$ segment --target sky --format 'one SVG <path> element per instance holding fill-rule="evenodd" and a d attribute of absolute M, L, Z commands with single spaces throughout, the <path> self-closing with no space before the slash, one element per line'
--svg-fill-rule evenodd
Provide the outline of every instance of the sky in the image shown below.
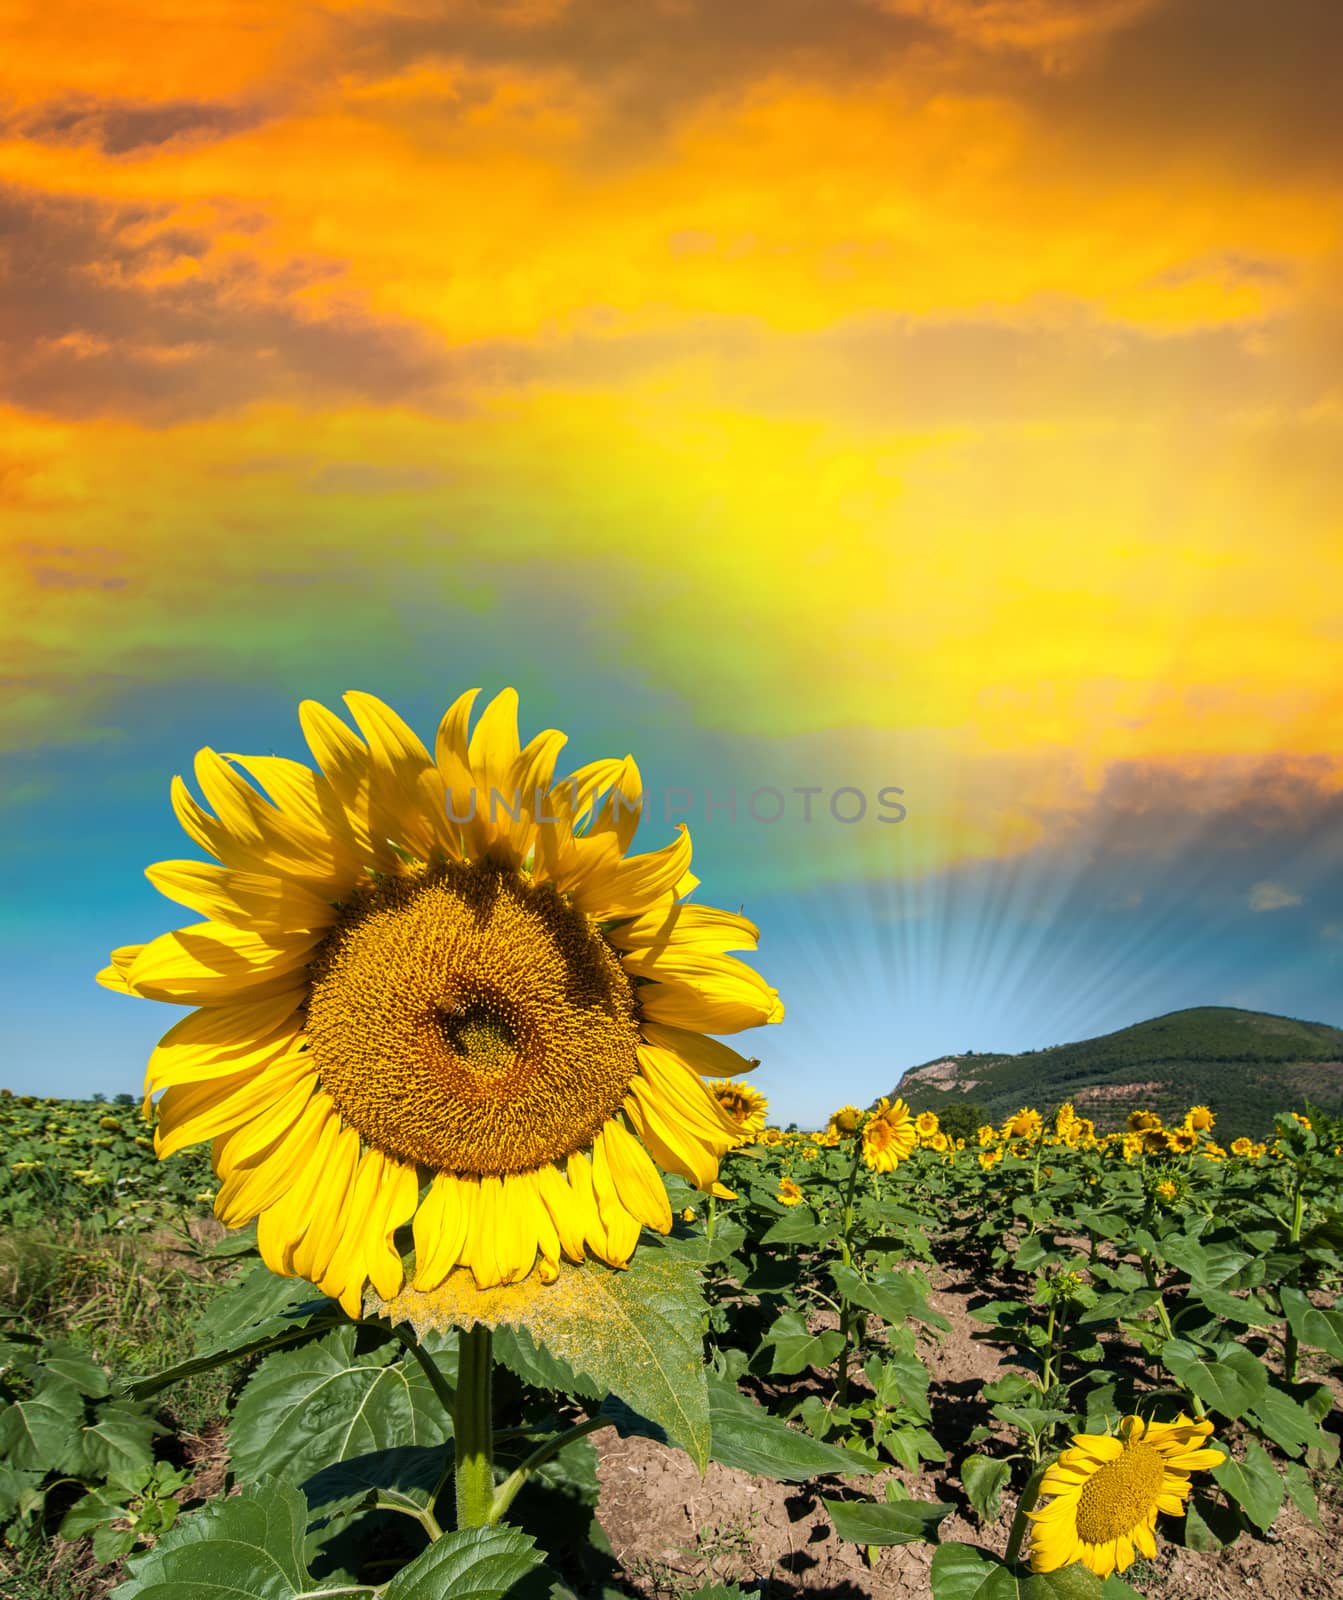
<path fill-rule="evenodd" d="M 112 947 L 148 939 L 184 920 L 142 877 L 150 861 L 193 855 L 167 799 L 199 747 L 305 758 L 296 706 L 362 688 L 392 703 L 426 738 L 462 689 L 517 687 L 523 733 L 564 728 L 573 763 L 632 752 L 650 795 L 637 846 L 654 850 L 689 823 L 703 902 L 744 908 L 762 930 L 756 965 L 781 992 L 786 1021 L 742 1038 L 778 1121 L 805 1124 L 889 1090 L 906 1067 L 956 1049 L 1032 1049 L 1190 1005 L 1238 1005 L 1343 1025 L 1343 98 L 1343 9 L 1330 0 L 601 0 L 210 1 L 187 24 L 166 0 L 1 0 L 8 49 L 0 66 L 0 737 L 7 1082 L 17 1093 L 131 1092 L 177 1009 L 106 993 L 92 979 Z"/>

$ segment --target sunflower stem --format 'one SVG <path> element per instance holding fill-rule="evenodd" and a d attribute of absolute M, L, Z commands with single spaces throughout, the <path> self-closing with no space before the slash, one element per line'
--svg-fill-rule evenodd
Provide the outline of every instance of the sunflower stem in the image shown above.
<path fill-rule="evenodd" d="M 494 1493 L 489 1519 L 490 1523 L 496 1523 L 502 1518 L 529 1476 L 570 1444 L 592 1432 L 614 1424 L 614 1417 L 599 1417 L 590 1418 L 541 1442 L 499 1486 Z"/>
<path fill-rule="evenodd" d="M 1004 1561 L 1010 1567 L 1018 1561 L 1028 1524 L 1028 1517 L 1039 1498 L 1041 1486 L 1046 1472 L 1056 1458 L 1052 1456 L 1037 1465 L 1026 1483 L 1016 1508 Z"/>
<path fill-rule="evenodd" d="M 494 1496 L 492 1416 L 492 1331 L 481 1323 L 459 1329 L 458 1379 L 454 1417 L 457 1528 L 484 1526 L 490 1522 Z"/>

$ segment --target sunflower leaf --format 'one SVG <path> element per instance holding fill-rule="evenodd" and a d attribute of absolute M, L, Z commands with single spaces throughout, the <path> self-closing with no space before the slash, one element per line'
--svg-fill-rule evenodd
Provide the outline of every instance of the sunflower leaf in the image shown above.
<path fill-rule="evenodd" d="M 1251 1439 L 1247 1443 L 1244 1463 L 1229 1459 L 1212 1469 L 1212 1476 L 1227 1495 L 1238 1505 L 1261 1532 L 1268 1532 L 1281 1508 L 1285 1492 L 1284 1482 L 1265 1451 L 1256 1440 Z"/>
<path fill-rule="evenodd" d="M 302 1348 L 276 1351 L 252 1374 L 235 1407 L 229 1433 L 232 1468 L 243 1482 L 256 1481 L 264 1472 L 296 1487 L 329 1468 L 393 1448 L 439 1445 L 449 1436 L 450 1423 L 417 1362 L 403 1355 L 399 1345 L 385 1344 L 364 1353 L 356 1351 L 358 1330 L 349 1324 Z M 328 1478 L 321 1488 L 332 1488 Z"/>
<path fill-rule="evenodd" d="M 456 1600 L 497 1600 L 543 1562 L 543 1554 L 535 1549 L 533 1539 L 514 1527 L 494 1526 L 464 1528 L 445 1534 L 394 1576 L 382 1592 L 382 1600 L 439 1600 L 446 1595 Z"/>
<path fill-rule="evenodd" d="M 407 1321 L 422 1330 L 479 1324 L 492 1328 L 525 1328 L 535 1350 L 564 1364 L 579 1381 L 571 1391 L 594 1397 L 614 1394 L 633 1410 L 659 1426 L 703 1469 L 709 1459 L 710 1425 L 703 1338 L 706 1313 L 699 1275 L 693 1263 L 674 1251 L 645 1243 L 621 1272 L 590 1262 L 578 1267 L 563 1262 L 558 1281 L 547 1285 L 534 1274 L 516 1284 L 478 1291 L 469 1272 L 455 1270 L 439 1288 L 422 1294 L 409 1289 L 379 1309 L 394 1322 Z M 509 1358 L 526 1365 L 530 1355 L 520 1338 L 505 1342 Z M 542 1376 L 543 1358 L 530 1363 L 533 1376 Z"/>
<path fill-rule="evenodd" d="M 857 1451 L 826 1443 L 793 1429 L 737 1390 L 733 1383 L 715 1376 L 708 1381 L 712 1430 L 711 1457 L 717 1462 L 779 1481 L 801 1482 L 822 1475 L 850 1475 L 875 1471 L 879 1463 Z"/>
<path fill-rule="evenodd" d="M 1132 1592 L 1125 1584 L 1111 1589 L 1085 1567 L 1075 1563 L 1044 1574 L 1019 1572 L 988 1552 L 959 1542 L 940 1546 L 933 1556 L 930 1575 L 934 1600 L 1125 1600 Z"/>
<path fill-rule="evenodd" d="M 286 1485 L 269 1482 L 252 1486 L 240 1496 L 217 1499 L 191 1515 L 180 1518 L 146 1555 L 130 1560 L 131 1577 L 113 1592 L 112 1600 L 218 1600 L 222 1594 L 241 1600 L 291 1600 L 313 1588 L 302 1554 L 308 1509 L 301 1493 Z"/>
<path fill-rule="evenodd" d="M 1173 1377 L 1203 1402 L 1229 1420 L 1237 1419 L 1265 1394 L 1268 1387 L 1268 1372 L 1249 1350 L 1232 1342 L 1224 1343 L 1207 1352 L 1181 1339 L 1169 1339 L 1162 1348 L 1162 1359 Z"/>
<path fill-rule="evenodd" d="M 840 1538 L 866 1545 L 896 1545 L 932 1539 L 938 1522 L 955 1510 L 951 1504 L 908 1499 L 885 1503 L 869 1501 L 842 1501 L 822 1499 L 822 1504 L 829 1515 Z"/>

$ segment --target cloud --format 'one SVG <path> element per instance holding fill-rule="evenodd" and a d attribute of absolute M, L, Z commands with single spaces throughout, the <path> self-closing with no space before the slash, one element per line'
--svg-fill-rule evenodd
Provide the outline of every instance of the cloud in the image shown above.
<path fill-rule="evenodd" d="M 260 398 L 320 396 L 325 404 L 354 398 L 376 403 L 424 402 L 451 409 L 460 378 L 451 358 L 431 337 L 409 324 L 370 316 L 353 298 L 329 301 L 320 312 L 307 310 L 293 296 L 303 286 L 342 275 L 339 264 L 317 258 L 289 261 L 268 269 L 247 256 L 211 257 L 209 232 L 175 223 L 170 205 L 135 205 L 36 194 L 0 187 L 0 272 L 6 288 L 0 303 L 0 399 L 31 411 L 77 418 L 114 415 L 160 424 L 216 414 Z"/>
<path fill-rule="evenodd" d="M 1273 911 L 1303 904 L 1303 897 L 1276 884 L 1268 881 L 1260 881 L 1253 886 L 1248 897 L 1248 903 L 1251 910 L 1257 913 Z"/>
<path fill-rule="evenodd" d="M 0 121 L 0 130 L 39 143 L 74 146 L 91 144 L 108 155 L 121 156 L 175 144 L 212 141 L 258 125 L 268 114 L 259 107 L 187 100 L 146 103 L 100 100 L 85 95 L 54 100 L 12 114 Z"/>

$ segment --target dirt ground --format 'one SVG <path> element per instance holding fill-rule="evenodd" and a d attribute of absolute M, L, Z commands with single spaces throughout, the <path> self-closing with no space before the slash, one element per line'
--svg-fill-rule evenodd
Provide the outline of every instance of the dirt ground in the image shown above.
<path fill-rule="evenodd" d="M 601 1486 L 599 1516 L 629 1587 L 648 1600 L 679 1600 L 707 1582 L 736 1582 L 774 1600 L 821 1594 L 829 1600 L 928 1600 L 934 1544 L 920 1543 L 884 1548 L 869 1569 L 858 1546 L 838 1540 L 821 1504 L 821 1495 L 840 1497 L 834 1482 L 820 1492 L 807 1485 L 777 1484 L 712 1462 L 702 1481 L 685 1455 L 647 1440 L 595 1434 Z M 1179 1524 L 1158 1527 L 1158 1558 L 1139 1562 L 1124 1575 L 1132 1587 L 1158 1600 L 1244 1600 L 1248 1590 L 1271 1600 L 1343 1600 L 1343 1494 L 1321 1495 L 1322 1530 L 1312 1525 L 1288 1502 L 1265 1539 L 1242 1536 L 1226 1550 L 1202 1554 L 1169 1541 Z M 967 1314 L 967 1303 L 980 1291 L 935 1274 L 931 1304 L 952 1323 L 940 1343 L 925 1347 L 935 1434 L 957 1460 L 970 1427 L 968 1401 L 982 1383 L 1005 1372 L 995 1348 L 969 1337 L 978 1325 Z M 958 1508 L 938 1526 L 941 1541 L 965 1541 L 1003 1554 L 1015 1506 L 1010 1490 L 1004 1493 L 1001 1517 L 991 1528 L 979 1524 L 952 1474 L 933 1466 L 918 1481 L 900 1470 L 892 1471 L 917 1498 L 951 1501 Z M 882 1477 L 849 1480 L 857 1495 L 881 1497 Z"/>

